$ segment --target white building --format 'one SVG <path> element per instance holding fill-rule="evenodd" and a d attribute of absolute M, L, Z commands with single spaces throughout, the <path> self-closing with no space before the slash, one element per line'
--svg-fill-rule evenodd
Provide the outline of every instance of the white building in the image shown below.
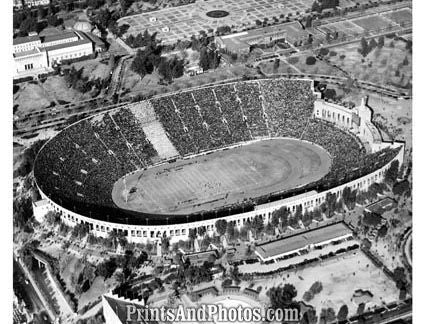
<path fill-rule="evenodd" d="M 34 7 L 46 5 L 49 5 L 50 1 L 51 0 L 23 0 L 25 5 L 28 7 Z"/>
<path fill-rule="evenodd" d="M 69 31 L 47 36 L 40 36 L 36 34 L 31 34 L 26 37 L 21 37 L 13 39 L 13 54 L 15 66 L 14 73 L 14 78 L 33 76 L 51 71 L 53 66 L 62 62 L 62 60 L 79 58 L 80 57 L 91 55 L 95 52 L 92 40 L 83 33 L 78 31 Z"/>

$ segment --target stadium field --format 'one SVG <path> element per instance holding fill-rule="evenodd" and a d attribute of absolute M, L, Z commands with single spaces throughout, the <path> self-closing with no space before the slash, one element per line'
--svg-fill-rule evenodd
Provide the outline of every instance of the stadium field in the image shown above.
<path fill-rule="evenodd" d="M 195 157 L 161 165 L 145 170 L 136 171 L 122 178 L 115 183 L 112 192 L 112 197 L 115 204 L 122 209 L 155 214 L 185 214 L 211 210 L 236 203 L 270 193 L 292 189 L 320 179 L 329 172 L 331 165 L 331 159 L 327 151 L 320 147 L 307 142 L 294 139 L 284 139 L 280 138 L 253 142 L 248 144 Z"/>

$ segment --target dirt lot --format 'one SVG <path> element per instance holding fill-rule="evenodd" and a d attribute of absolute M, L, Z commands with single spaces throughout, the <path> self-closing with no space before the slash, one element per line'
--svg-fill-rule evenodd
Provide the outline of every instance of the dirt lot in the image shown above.
<path fill-rule="evenodd" d="M 374 113 L 373 116 L 373 120 L 378 127 L 384 131 L 384 140 L 391 140 L 392 138 L 396 140 L 406 142 L 406 150 L 410 150 L 412 147 L 412 100 L 398 99 L 393 99 L 388 97 L 362 91 L 354 91 L 346 96 L 342 99 L 346 101 L 351 101 L 357 104 L 359 104 L 362 97 L 366 95 L 368 96 L 368 104 L 372 109 Z"/>
<path fill-rule="evenodd" d="M 19 84 L 20 88 L 19 90 L 14 96 L 14 105 L 19 105 L 17 112 L 29 112 L 34 110 L 41 109 L 47 107 L 54 98 L 48 95 L 41 84 L 36 82 L 27 83 Z"/>
<path fill-rule="evenodd" d="M 267 290 L 274 286 L 282 285 L 286 283 L 293 284 L 296 288 L 298 293 L 296 299 L 301 300 L 304 292 L 308 290 L 315 281 L 319 280 L 323 286 L 323 290 L 312 299 L 309 303 L 315 307 L 318 314 L 320 314 L 320 309 L 324 307 L 332 307 L 337 312 L 342 305 L 346 304 L 351 315 L 355 314 L 358 306 L 353 297 L 354 292 L 358 289 L 368 290 L 374 295 L 366 305 L 366 308 L 376 305 L 380 305 L 384 302 L 388 303 L 394 301 L 398 300 L 399 292 L 394 283 L 379 269 L 360 251 L 356 251 L 322 263 L 314 267 L 310 267 L 294 272 L 290 272 L 283 274 L 283 281 L 281 275 L 266 279 L 255 281 L 255 285 L 252 289 L 262 286 L 261 298 L 267 298 L 265 294 Z"/>
<path fill-rule="evenodd" d="M 35 81 L 23 83 L 19 85 L 20 87 L 19 91 L 14 96 L 14 104 L 18 105 L 17 113 L 26 113 L 48 107 L 53 102 L 58 105 L 62 101 L 71 102 L 85 100 L 90 98 L 89 94 L 83 94 L 73 89 L 68 87 L 63 77 L 59 76 L 49 76 L 44 83 Z"/>
<path fill-rule="evenodd" d="M 358 52 L 360 46 L 359 42 L 332 48 L 338 55 L 333 56 L 329 56 L 330 62 L 337 65 L 357 78 L 375 83 L 391 85 L 403 87 L 412 80 L 412 55 L 405 50 L 406 43 L 400 40 L 396 41 L 385 37 L 385 45 L 382 49 L 376 48 L 369 53 L 365 58 Z M 407 62 L 403 62 L 407 57 Z"/>

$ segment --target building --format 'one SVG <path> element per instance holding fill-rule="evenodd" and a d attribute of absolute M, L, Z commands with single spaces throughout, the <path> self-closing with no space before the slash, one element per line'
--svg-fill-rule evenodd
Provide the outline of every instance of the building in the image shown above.
<path fill-rule="evenodd" d="M 304 30 L 299 22 L 292 22 L 288 23 L 260 28 L 223 36 L 219 37 L 216 37 L 216 43 L 219 48 L 225 49 L 233 53 L 244 54 L 249 53 L 251 46 L 263 44 L 266 45 L 278 40 L 282 40 L 291 43 L 302 43 L 308 39 L 309 33 Z"/>
<path fill-rule="evenodd" d="M 333 224 L 324 226 L 304 231 L 270 242 L 257 245 L 255 249 L 255 253 L 260 259 L 263 262 L 279 259 L 289 255 L 302 253 L 311 249 L 318 247 L 322 247 L 331 243 L 343 240 L 347 240 L 353 237 L 352 232 L 344 222 L 340 222 Z"/>
<path fill-rule="evenodd" d="M 44 199 L 37 201 L 33 202 L 33 211 L 34 217 L 38 220 L 43 220 L 45 215 L 49 212 L 53 210 L 52 209 L 48 201 L 49 200 Z"/>
<path fill-rule="evenodd" d="M 323 100 L 316 100 L 314 104 L 314 113 L 315 117 L 328 121 L 355 134 L 363 143 L 368 148 L 374 150 L 378 150 L 382 148 L 382 137 L 379 131 L 372 122 L 372 110 L 367 104 L 367 97 L 363 97 L 359 106 L 352 108 Z"/>
<path fill-rule="evenodd" d="M 25 6 L 30 7 L 35 7 L 49 5 L 50 1 L 51 0 L 23 0 Z"/>
<path fill-rule="evenodd" d="M 33 315 L 28 312 L 27 307 L 24 301 L 25 300 L 19 300 L 19 298 L 14 293 L 13 300 L 13 323 L 16 324 L 21 324 L 32 323 L 33 319 Z"/>
<path fill-rule="evenodd" d="M 15 66 L 14 73 L 14 78 L 30 76 L 34 76 L 51 71 L 55 64 L 60 64 L 62 60 L 71 59 L 92 55 L 94 52 L 94 42 L 82 32 L 76 31 L 67 31 L 51 35 L 41 36 L 33 33 L 28 36 L 15 38 L 13 41 L 13 54 Z"/>
<path fill-rule="evenodd" d="M 108 293 L 102 296 L 103 313 L 105 320 L 105 324 L 116 324 L 139 323 L 158 323 L 155 321 L 147 321 L 144 319 L 139 320 L 138 316 L 138 312 L 142 309 L 146 309 L 143 301 L 136 299 L 131 300 L 126 298 L 120 297 L 111 293 Z M 131 320 L 127 319 L 131 318 Z"/>
<path fill-rule="evenodd" d="M 186 215 L 186 223 L 183 216 L 175 222 L 167 217 L 158 217 L 155 224 L 153 218 L 144 218 L 142 222 L 135 222 L 130 218 L 123 218 L 119 221 L 112 220 L 109 216 L 105 217 L 101 214 L 96 218 L 90 213 L 79 212 L 71 207 L 66 208 L 60 199 L 54 200 L 42 186 L 42 178 L 37 179 L 37 186 L 43 199 L 47 199 L 52 209 L 60 213 L 62 221 L 69 226 L 74 226 L 78 224 L 87 224 L 94 236 L 106 237 L 112 231 L 124 234 L 129 242 L 143 243 L 160 241 L 162 237 L 168 237 L 171 243 L 189 239 L 189 232 L 200 227 L 205 227 L 207 235 L 212 235 L 216 233 L 216 221 L 221 220 L 234 223 L 235 227 L 239 229 L 256 217 L 261 217 L 266 225 L 271 221 L 273 212 L 284 207 L 295 213 L 297 209 L 303 212 L 314 210 L 322 205 L 328 194 L 335 194 L 339 200 L 345 187 L 360 192 L 366 191 L 374 182 L 382 182 L 388 169 L 393 161 L 403 162 L 404 143 L 382 142 L 377 144 L 372 143 L 370 149 L 372 153 L 376 153 L 382 148 L 388 148 L 387 152 L 376 154 L 375 163 L 371 163 L 366 169 L 355 168 L 351 170 L 352 175 L 349 179 L 339 178 L 335 184 L 324 188 L 316 187 L 308 188 L 307 192 L 299 191 L 295 194 L 282 196 L 274 200 L 269 200 L 244 208 L 238 208 L 235 212 L 218 215 L 213 210 L 210 214 L 206 212 L 195 216 L 189 221 L 190 215 Z M 348 124 L 352 123 L 353 116 L 358 114 L 358 118 L 364 119 L 371 116 L 370 112 L 363 101 L 361 106 L 350 109 L 336 105 L 328 106 L 333 109 L 343 111 L 350 117 Z M 347 127 L 339 127 L 362 142 L 362 133 Z M 313 118 L 325 119 L 323 114 L 314 110 L 316 106 L 310 111 Z M 336 114 L 336 119 L 327 120 L 327 122 L 337 125 L 338 118 Z M 149 100 L 137 104 L 149 108 Z M 258 81 L 243 81 L 253 84 Z M 360 126 L 362 121 L 354 121 Z M 343 121 L 347 122 L 345 116 Z"/>
<path fill-rule="evenodd" d="M 218 252 L 216 249 L 214 249 L 205 251 L 186 254 L 183 255 L 183 260 L 185 263 L 187 259 L 191 263 L 189 264 L 197 266 L 201 266 L 206 262 L 215 262 L 218 256 Z"/>
<path fill-rule="evenodd" d="M 22 0 L 13 0 L 13 7 L 14 9 L 18 9 L 18 10 L 22 8 L 23 6 Z"/>
<path fill-rule="evenodd" d="M 397 205 L 395 200 L 389 197 L 387 197 L 378 201 L 367 206 L 364 211 L 365 213 L 369 213 L 374 215 L 381 216 L 387 211 L 391 210 L 393 208 Z"/>

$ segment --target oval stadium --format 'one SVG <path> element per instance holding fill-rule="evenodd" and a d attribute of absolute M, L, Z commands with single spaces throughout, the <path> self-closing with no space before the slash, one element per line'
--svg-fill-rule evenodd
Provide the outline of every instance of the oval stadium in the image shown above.
<path fill-rule="evenodd" d="M 59 212 L 63 221 L 68 225 L 87 224 L 94 235 L 107 236 L 110 231 L 122 232 L 130 242 L 158 241 L 164 236 L 169 237 L 171 242 L 187 239 L 191 229 L 205 227 L 207 233 L 214 233 L 216 220 L 223 219 L 234 222 L 239 228 L 256 217 L 262 217 L 266 224 L 275 210 L 286 206 L 292 213 L 299 209 L 306 211 L 319 207 L 330 192 L 340 198 L 343 188 L 361 191 L 366 190 L 373 183 L 382 181 L 386 170 L 394 160 L 403 161 L 404 144 L 383 142 L 378 129 L 372 124 L 372 112 L 364 99 L 358 107 L 350 108 L 322 100 L 319 93 L 314 93 L 314 80 L 274 78 L 243 81 L 205 86 L 156 97 L 102 113 L 82 120 L 66 128 L 47 142 L 37 156 L 34 167 L 34 174 L 38 189 L 49 208 Z"/>

